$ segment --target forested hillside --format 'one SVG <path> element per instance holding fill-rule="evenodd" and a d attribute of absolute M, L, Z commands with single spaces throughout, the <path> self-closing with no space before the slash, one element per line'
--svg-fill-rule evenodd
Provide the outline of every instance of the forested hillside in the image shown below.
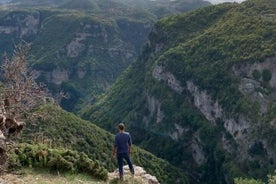
<path fill-rule="evenodd" d="M 96 96 L 106 91 L 113 83 L 117 78 L 131 63 L 135 61 L 141 50 L 142 45 L 146 42 L 147 37 L 154 23 L 162 16 L 193 9 L 197 7 L 209 5 L 209 3 L 201 1 L 192 2 L 184 0 L 174 2 L 170 1 L 164 1 L 164 3 L 148 1 L 144 1 L 144 5 L 136 6 L 130 1 L 110 0 L 60 0 L 62 1 L 50 0 L 35 1 L 29 0 L 12 0 L 10 3 L 0 7 L 0 54 L 12 51 L 14 46 L 19 40 L 23 40 L 32 44 L 30 67 L 36 71 L 36 80 L 45 83 L 54 96 L 58 96 L 61 90 L 68 95 L 60 101 L 61 106 L 67 110 L 77 112 L 84 104 L 93 102 Z M 185 5 L 185 9 L 174 10 L 175 3 L 182 3 L 181 7 Z M 164 13 L 154 10 L 162 8 Z"/>
<path fill-rule="evenodd" d="M 267 174 L 275 170 L 276 129 L 275 125 L 276 109 L 276 14 L 276 3 L 272 0 L 249 0 L 241 4 L 233 3 L 227 3 L 200 9 L 187 14 L 181 14 L 161 19 L 154 27 L 149 36 L 149 41 L 145 46 L 138 60 L 129 67 L 105 95 L 89 108 L 84 109 L 83 117 L 96 123 L 107 130 L 112 131 L 115 123 L 123 119 L 133 134 L 135 143 L 168 161 L 189 174 L 190 183 L 232 183 L 234 177 L 250 177 L 262 179 L 266 179 Z"/>

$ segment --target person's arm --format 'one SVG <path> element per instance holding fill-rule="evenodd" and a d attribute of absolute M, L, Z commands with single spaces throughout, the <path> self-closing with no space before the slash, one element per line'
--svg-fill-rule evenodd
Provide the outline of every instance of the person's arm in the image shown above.
<path fill-rule="evenodd" d="M 113 145 L 112 156 L 114 159 L 115 157 L 117 152 L 117 148 L 114 146 Z"/>
<path fill-rule="evenodd" d="M 128 152 L 131 153 L 132 151 L 132 147 L 131 149 L 132 145 L 131 135 L 129 133 L 128 146 Z"/>
<path fill-rule="evenodd" d="M 117 141 L 116 136 L 114 142 L 114 143 L 112 151 L 112 156 L 114 159 L 117 153 Z"/>
<path fill-rule="evenodd" d="M 129 148 L 128 152 L 131 153 L 132 153 L 132 147 L 131 146 L 127 147 Z"/>

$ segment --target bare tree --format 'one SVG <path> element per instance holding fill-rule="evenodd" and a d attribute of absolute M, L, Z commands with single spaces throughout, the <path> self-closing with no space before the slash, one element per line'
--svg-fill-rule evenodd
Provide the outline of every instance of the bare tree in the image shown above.
<path fill-rule="evenodd" d="M 24 126 L 24 120 L 32 115 L 29 111 L 44 102 L 46 95 L 46 91 L 44 86 L 35 82 L 31 72 L 27 66 L 27 56 L 30 46 L 30 45 L 24 42 L 20 42 L 15 48 L 13 54 L 10 59 L 6 54 L 4 57 L 2 66 L 0 67 L 1 71 L 0 75 L 1 79 L 0 88 L 0 166 L 5 164 L 7 159 L 7 154 L 6 143 L 16 136 L 22 130 Z"/>

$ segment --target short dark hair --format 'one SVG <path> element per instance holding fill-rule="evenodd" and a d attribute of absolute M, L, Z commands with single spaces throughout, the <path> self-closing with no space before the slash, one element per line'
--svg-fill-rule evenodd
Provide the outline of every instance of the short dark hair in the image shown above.
<path fill-rule="evenodd" d="M 125 127 L 124 123 L 120 123 L 118 126 L 119 131 L 120 130 L 124 130 L 125 128 Z"/>

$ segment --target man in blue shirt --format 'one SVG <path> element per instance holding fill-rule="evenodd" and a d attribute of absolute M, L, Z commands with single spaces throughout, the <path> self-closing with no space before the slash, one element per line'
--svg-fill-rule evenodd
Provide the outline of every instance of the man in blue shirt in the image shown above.
<path fill-rule="evenodd" d="M 123 174 L 124 176 L 123 169 L 123 159 L 125 159 L 129 167 L 131 173 L 134 175 L 134 170 L 133 165 L 130 159 L 129 154 L 131 151 L 131 147 L 132 143 L 130 134 L 127 132 L 125 132 L 125 127 L 123 123 L 121 123 L 118 125 L 118 129 L 119 133 L 116 134 L 113 148 L 113 152 L 112 153 L 114 159 L 116 155 L 119 169 L 119 173 L 120 179 L 124 180 L 123 179 Z"/>

